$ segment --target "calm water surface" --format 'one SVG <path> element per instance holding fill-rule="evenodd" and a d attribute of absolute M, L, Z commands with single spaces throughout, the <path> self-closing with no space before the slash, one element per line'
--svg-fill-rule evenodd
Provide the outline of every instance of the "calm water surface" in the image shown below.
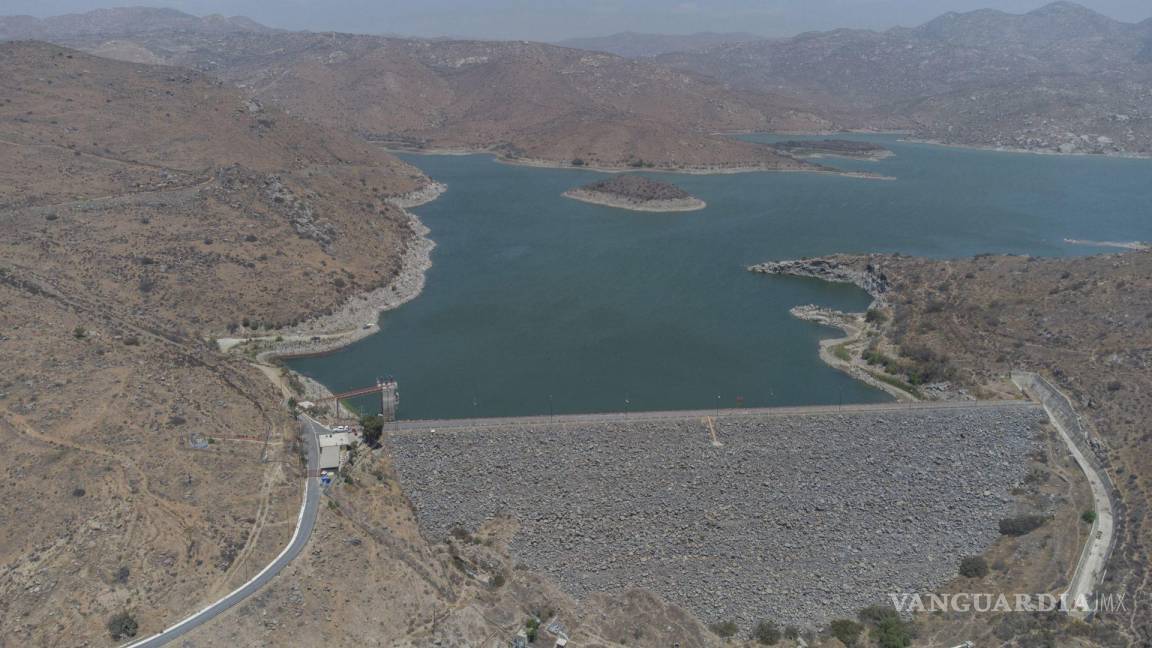
<path fill-rule="evenodd" d="M 846 310 L 864 310 L 870 299 L 860 290 L 809 280 L 752 275 L 744 268 L 760 261 L 842 252 L 893 252 L 953 258 L 991 251 L 1051 256 L 1091 254 L 1107 250 L 1064 244 L 1063 239 L 1152 240 L 1152 161 L 1011 154 L 901 143 L 892 137 L 851 137 L 884 141 L 898 155 L 882 162 L 826 160 L 840 168 L 873 171 L 898 178 L 888 182 L 812 174 L 766 173 L 708 176 L 652 174 L 680 186 L 709 203 L 704 211 L 670 214 L 631 212 L 566 200 L 561 192 L 604 176 L 588 171 L 523 168 L 496 163 L 488 156 L 404 158 L 450 188 L 440 199 L 416 210 L 438 244 L 423 295 L 381 318 L 381 333 L 328 357 L 293 360 L 291 366 L 339 391 L 372 384 L 377 376 L 394 375 L 400 382 L 403 419 L 607 411 L 681 409 L 883 401 L 889 397 L 825 366 L 816 355 L 818 340 L 839 332 L 792 318 L 787 311 L 796 304 L 816 303 Z"/>

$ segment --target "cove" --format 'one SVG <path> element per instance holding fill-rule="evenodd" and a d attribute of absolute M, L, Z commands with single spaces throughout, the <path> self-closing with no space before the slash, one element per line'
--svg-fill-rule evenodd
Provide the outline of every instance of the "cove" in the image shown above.
<path fill-rule="evenodd" d="M 897 155 L 879 162 L 827 159 L 822 164 L 896 177 L 892 182 L 796 172 L 711 175 L 651 174 L 706 201 L 702 211 L 666 214 L 625 211 L 565 199 L 562 192 L 604 177 L 592 171 L 522 167 L 498 163 L 488 156 L 400 156 L 449 188 L 438 200 L 415 209 L 437 243 L 424 292 L 416 300 L 381 316 L 381 332 L 331 355 L 291 360 L 289 366 L 337 391 L 372 384 L 378 376 L 394 375 L 400 382 L 400 418 L 416 419 L 598 412 L 878 402 L 890 397 L 822 364 L 817 355 L 817 340 L 839 333 L 790 317 L 788 309 L 808 302 L 857 312 L 867 307 L 870 297 L 854 287 L 747 273 L 746 266 L 763 261 L 844 252 L 893 252 L 936 257 L 962 257 L 984 252 L 1049 256 L 1100 253 L 1109 250 L 1064 243 L 1064 239 L 1107 241 L 1152 240 L 1152 226 L 1146 206 L 1152 196 L 1152 160 L 1045 156 L 950 148 L 899 141 L 895 136 L 848 136 L 885 143 Z M 777 137 L 758 135 L 747 138 L 770 142 Z"/>

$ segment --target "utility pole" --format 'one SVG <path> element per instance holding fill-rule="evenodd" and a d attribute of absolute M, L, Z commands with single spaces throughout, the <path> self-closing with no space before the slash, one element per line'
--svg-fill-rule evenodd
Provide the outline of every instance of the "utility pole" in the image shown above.
<path fill-rule="evenodd" d="M 550 423 L 554 423 L 554 410 L 553 395 L 549 393 L 549 415 Z"/>

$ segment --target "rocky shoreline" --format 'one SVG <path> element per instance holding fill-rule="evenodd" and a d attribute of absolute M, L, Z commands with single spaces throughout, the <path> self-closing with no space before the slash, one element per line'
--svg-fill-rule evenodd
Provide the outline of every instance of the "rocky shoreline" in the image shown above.
<path fill-rule="evenodd" d="M 598 192 L 576 189 L 568 191 L 561 194 L 565 197 L 587 203 L 635 211 L 650 212 L 684 212 L 701 210 L 708 206 L 706 202 L 694 197 L 678 199 L 639 201 L 602 192 Z"/>
<path fill-rule="evenodd" d="M 836 283 L 845 283 L 855 285 L 869 293 L 872 297 L 875 305 L 882 304 L 891 287 L 888 277 L 879 266 L 871 262 L 860 268 L 858 263 L 852 263 L 849 258 L 825 257 L 792 260 L 772 261 L 750 266 L 748 270 L 755 273 L 814 278 Z"/>
<path fill-rule="evenodd" d="M 243 349 L 250 352 L 260 361 L 330 353 L 379 331 L 378 318 L 381 313 L 398 307 L 417 297 L 424 289 L 426 272 L 432 266 L 431 255 L 436 243 L 428 237 L 430 231 L 417 216 L 406 210 L 433 201 L 447 189 L 442 183 L 430 182 L 416 191 L 388 198 L 388 202 L 404 210 L 412 236 L 401 255 L 400 270 L 395 280 L 388 285 L 352 297 L 332 314 L 315 317 L 271 336 L 220 339 L 216 341 L 221 350 Z"/>

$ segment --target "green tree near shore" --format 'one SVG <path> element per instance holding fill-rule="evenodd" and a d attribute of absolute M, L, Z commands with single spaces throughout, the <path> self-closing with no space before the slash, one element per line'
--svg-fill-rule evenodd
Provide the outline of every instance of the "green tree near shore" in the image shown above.
<path fill-rule="evenodd" d="M 376 447 L 379 443 L 383 430 L 385 421 L 382 416 L 375 415 L 369 416 L 362 416 L 360 422 L 363 432 L 363 436 L 365 443 L 372 447 Z"/>

